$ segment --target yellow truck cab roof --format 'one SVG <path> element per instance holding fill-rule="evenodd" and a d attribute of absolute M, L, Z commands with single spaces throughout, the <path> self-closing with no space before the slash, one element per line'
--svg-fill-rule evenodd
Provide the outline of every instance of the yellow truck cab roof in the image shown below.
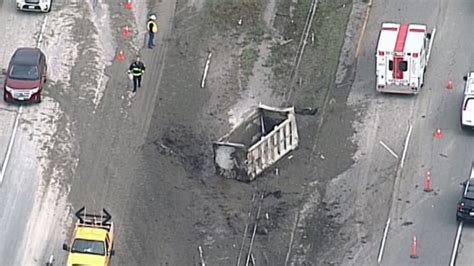
<path fill-rule="evenodd" d="M 108 233 L 108 230 L 98 227 L 90 227 L 78 226 L 76 232 L 75 239 L 82 239 L 100 241 L 105 241 L 106 237 Z"/>

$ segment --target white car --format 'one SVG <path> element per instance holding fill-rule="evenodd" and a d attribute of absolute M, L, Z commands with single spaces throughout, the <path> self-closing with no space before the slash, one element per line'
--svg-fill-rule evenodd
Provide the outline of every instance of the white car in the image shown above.
<path fill-rule="evenodd" d="M 467 73 L 469 74 L 463 78 L 466 82 L 466 84 L 464 94 L 464 98 L 462 103 L 461 118 L 461 124 L 462 128 L 469 128 L 474 129 L 474 71 Z"/>
<path fill-rule="evenodd" d="M 18 10 L 28 11 L 45 12 L 50 12 L 51 10 L 52 0 L 16 0 L 16 5 Z"/>

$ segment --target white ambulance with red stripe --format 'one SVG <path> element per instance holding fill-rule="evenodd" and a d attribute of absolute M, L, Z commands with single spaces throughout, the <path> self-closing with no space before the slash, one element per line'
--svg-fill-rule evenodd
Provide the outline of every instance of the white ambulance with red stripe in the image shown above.
<path fill-rule="evenodd" d="M 472 129 L 474 129 L 474 71 L 470 71 L 465 77 L 464 75 L 464 79 L 466 82 L 464 93 L 464 96 L 462 104 L 461 117 L 461 125 L 463 129 L 467 128 Z"/>
<path fill-rule="evenodd" d="M 424 75 L 429 59 L 429 55 L 434 38 L 435 28 L 432 34 L 427 32 L 427 26 L 422 24 L 411 24 L 383 23 L 378 42 L 376 56 L 376 87 L 377 91 L 385 93 L 415 94 L 419 93 L 420 89 L 423 85 L 424 81 Z"/>

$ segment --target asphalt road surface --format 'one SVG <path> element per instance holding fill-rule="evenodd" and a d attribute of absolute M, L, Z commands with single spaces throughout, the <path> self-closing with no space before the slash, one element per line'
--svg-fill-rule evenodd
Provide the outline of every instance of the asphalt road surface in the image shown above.
<path fill-rule="evenodd" d="M 1 161 L 6 164 L 0 186 L 0 240 L 0 257 L 3 265 L 31 265 L 36 263 L 50 245 L 44 240 L 51 239 L 51 244 L 60 238 L 63 231 L 54 214 L 55 211 L 64 212 L 64 197 L 59 196 L 59 192 L 56 185 L 52 183 L 45 183 L 46 180 L 42 178 L 48 162 L 47 155 L 47 146 L 51 145 L 59 112 L 57 102 L 46 96 L 43 105 L 20 108 L 0 102 L 1 130 Z M 16 48 L 23 46 L 45 48 L 41 42 L 43 26 L 47 23 L 45 16 L 16 13 L 13 1 L 0 1 L 0 23 L 2 27 L 2 34 L 0 38 L 0 62 L 1 68 L 6 68 L 10 58 Z M 59 64 L 53 60 L 49 60 L 50 64 Z M 9 145 L 12 135 L 14 135 L 12 145 Z"/>
<path fill-rule="evenodd" d="M 363 155 L 361 159 L 368 159 L 371 169 L 390 167 L 394 179 L 393 202 L 386 204 L 385 209 L 390 206 L 389 215 L 391 221 L 381 265 L 449 265 L 450 259 L 458 224 L 455 219 L 456 204 L 463 188 L 459 184 L 468 177 L 471 162 L 474 158 L 472 153 L 474 145 L 472 132 L 463 132 L 460 127 L 460 107 L 464 85 L 462 78 L 467 71 L 474 68 L 473 41 L 474 1 L 395 1 L 374 1 L 358 65 L 357 74 L 350 97 L 355 104 L 363 102 L 369 105 L 364 125 L 367 129 L 367 146 L 372 147 L 367 156 Z M 374 92 L 374 51 L 381 23 L 386 21 L 426 23 L 431 31 L 435 26 L 437 31 L 422 93 L 414 97 L 407 96 L 380 95 Z M 380 241 L 375 240 L 360 253 L 367 255 L 358 257 L 365 263 L 375 264 Z M 423 191 L 426 171 L 431 171 L 431 184 L 434 191 L 427 193 Z M 470 265 L 473 254 L 462 250 L 463 259 L 458 261 L 458 265 Z M 410 259 L 413 235 L 417 238 L 417 259 Z M 379 143 L 380 139 L 398 154 L 399 159 L 393 158 Z M 412 130 L 409 138 L 405 160 L 401 169 L 401 160 L 410 125 Z M 439 128 L 443 134 L 440 140 L 434 139 L 434 133 Z M 451 91 L 446 89 L 448 80 L 452 80 L 455 88 Z M 464 243 L 468 246 L 469 236 L 463 236 Z M 473 229 L 465 226 L 464 231 L 470 231 Z M 378 233 L 381 239 L 383 234 L 382 230 Z"/>

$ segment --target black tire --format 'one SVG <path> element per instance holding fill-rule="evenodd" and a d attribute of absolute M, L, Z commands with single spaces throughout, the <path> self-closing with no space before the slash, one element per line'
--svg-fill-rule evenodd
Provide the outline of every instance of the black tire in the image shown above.
<path fill-rule="evenodd" d="M 52 8 L 53 0 L 51 0 L 50 5 L 47 11 L 46 12 L 46 13 L 50 13 Z"/>

